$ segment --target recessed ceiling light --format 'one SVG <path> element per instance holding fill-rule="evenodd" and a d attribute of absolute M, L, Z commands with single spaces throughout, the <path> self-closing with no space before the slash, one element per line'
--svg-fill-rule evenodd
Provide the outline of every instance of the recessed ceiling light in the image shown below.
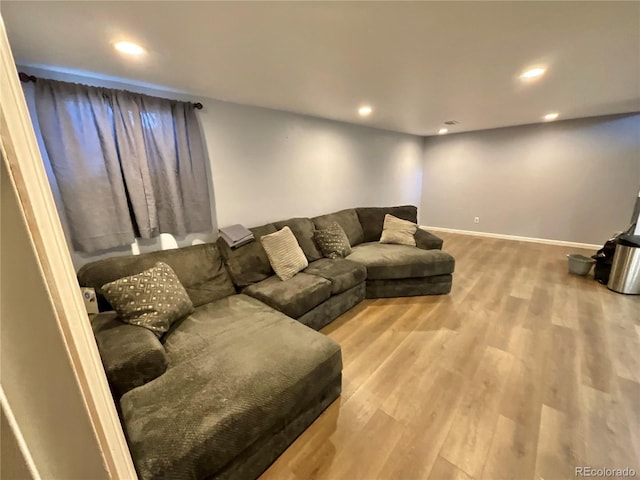
<path fill-rule="evenodd" d="M 443 134 L 447 134 L 448 133 L 448 129 L 446 128 L 441 128 L 438 132 L 438 134 L 443 135 Z"/>
<path fill-rule="evenodd" d="M 373 110 L 372 107 L 368 106 L 363 106 L 359 108 L 358 112 L 360 116 L 367 116 L 371 114 Z"/>
<path fill-rule="evenodd" d="M 545 117 L 543 117 L 545 121 L 552 121 L 557 119 L 559 115 L 560 114 L 553 112 L 555 113 L 550 113 L 543 116 Z"/>
<path fill-rule="evenodd" d="M 142 47 L 134 43 L 125 41 L 121 41 L 114 44 L 114 47 L 119 51 L 126 54 L 131 55 L 141 55 L 146 51 Z"/>
<path fill-rule="evenodd" d="M 537 67 L 524 71 L 520 76 L 520 78 L 524 80 L 528 80 L 537 79 L 541 77 L 546 71 L 546 69 L 541 67 Z"/>

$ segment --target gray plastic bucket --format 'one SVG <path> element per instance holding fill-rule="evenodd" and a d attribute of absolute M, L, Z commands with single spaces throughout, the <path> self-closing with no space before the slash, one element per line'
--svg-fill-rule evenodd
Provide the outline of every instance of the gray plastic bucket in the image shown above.
<path fill-rule="evenodd" d="M 592 266 L 596 261 L 580 254 L 567 254 L 568 262 L 569 273 L 584 276 L 588 274 Z"/>

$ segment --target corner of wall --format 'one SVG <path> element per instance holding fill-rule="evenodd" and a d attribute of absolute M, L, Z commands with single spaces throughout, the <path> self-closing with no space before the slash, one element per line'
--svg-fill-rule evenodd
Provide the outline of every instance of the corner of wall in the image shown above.
<path fill-rule="evenodd" d="M 426 220 L 426 216 L 424 214 L 424 207 L 423 202 L 425 198 L 426 172 L 427 172 L 426 165 L 426 155 L 428 136 L 422 134 L 421 138 L 421 142 L 420 159 L 422 168 L 421 169 L 421 173 L 422 177 L 421 182 L 420 197 L 420 201 L 418 207 L 418 220 L 419 224 L 424 224 Z"/>

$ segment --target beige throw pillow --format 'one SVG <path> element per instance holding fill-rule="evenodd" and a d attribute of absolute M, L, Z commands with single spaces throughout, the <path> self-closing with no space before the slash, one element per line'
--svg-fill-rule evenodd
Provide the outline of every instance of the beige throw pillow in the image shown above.
<path fill-rule="evenodd" d="M 416 246 L 416 243 L 414 235 L 418 227 L 416 224 L 406 220 L 400 219 L 392 215 L 386 214 L 384 220 L 382 235 L 381 234 L 380 243 L 393 244 L 399 244 L 403 245 Z"/>
<path fill-rule="evenodd" d="M 270 263 L 277 276 L 283 281 L 287 281 L 309 265 L 306 257 L 299 245 L 295 236 L 289 227 L 286 226 L 277 232 L 262 236 L 260 240 L 268 257 Z"/>

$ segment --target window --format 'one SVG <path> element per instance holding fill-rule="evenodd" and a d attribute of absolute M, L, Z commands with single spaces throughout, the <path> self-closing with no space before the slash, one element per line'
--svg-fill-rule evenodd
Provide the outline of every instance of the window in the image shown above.
<path fill-rule="evenodd" d="M 44 150 L 43 156 L 50 164 L 51 178 L 69 238 L 75 250 L 91 253 L 133 243 L 135 237 L 151 238 L 163 233 L 178 235 L 210 231 L 212 227 L 205 153 L 198 123 L 192 104 L 128 92 L 38 78 L 32 90 L 36 114 L 33 120 Z"/>

